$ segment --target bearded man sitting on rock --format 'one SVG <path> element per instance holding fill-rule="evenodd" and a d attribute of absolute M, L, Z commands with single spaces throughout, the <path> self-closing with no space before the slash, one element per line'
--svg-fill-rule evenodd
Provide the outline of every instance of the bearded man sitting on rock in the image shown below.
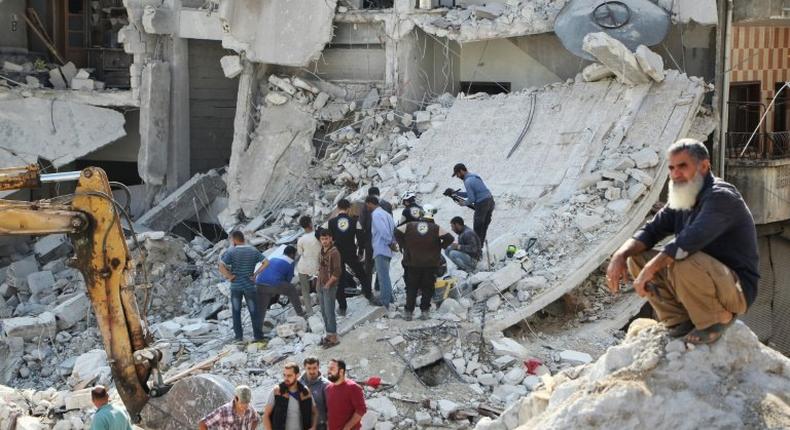
<path fill-rule="evenodd" d="M 635 291 L 642 297 L 647 297 L 659 320 L 667 326 L 672 337 L 685 336 L 685 342 L 693 344 L 706 344 L 715 342 L 732 323 L 737 315 L 744 313 L 755 300 L 759 276 L 756 230 L 752 216 L 738 190 L 732 185 L 712 175 L 709 154 L 703 143 L 693 139 L 680 139 L 667 150 L 670 177 L 668 203 L 641 229 L 612 255 L 607 271 L 607 285 L 613 294 L 619 291 L 621 281 L 626 282 L 626 270 L 631 274 Z M 659 251 L 651 249 L 660 241 L 671 234 L 675 236 Z"/>

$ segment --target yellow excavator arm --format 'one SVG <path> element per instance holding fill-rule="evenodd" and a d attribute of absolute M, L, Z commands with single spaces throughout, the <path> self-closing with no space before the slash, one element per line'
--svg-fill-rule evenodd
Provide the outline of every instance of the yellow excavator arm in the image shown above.
<path fill-rule="evenodd" d="M 67 233 L 74 244 L 75 256 L 73 266 L 82 272 L 101 334 L 117 390 L 130 415 L 136 417 L 152 395 L 148 380 L 156 371 L 162 353 L 148 346 L 146 325 L 138 310 L 134 294 L 134 287 L 130 281 L 132 264 L 122 227 L 120 215 L 123 210 L 114 200 L 106 173 L 98 167 L 88 167 L 81 171 L 50 174 L 41 174 L 36 164 L 20 168 L 0 169 L 0 190 L 36 188 L 45 183 L 69 181 L 77 181 L 76 191 L 68 202 L 58 203 L 62 198 L 45 201 L 29 202 L 0 200 L 0 235 L 41 235 L 59 233 Z"/>

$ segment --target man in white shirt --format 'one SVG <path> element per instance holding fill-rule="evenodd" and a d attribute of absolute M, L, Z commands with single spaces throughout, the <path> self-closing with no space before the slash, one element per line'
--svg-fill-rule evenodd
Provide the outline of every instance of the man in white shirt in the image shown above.
<path fill-rule="evenodd" d="M 297 240 L 297 251 L 299 258 L 296 267 L 299 282 L 302 294 L 303 307 L 308 317 L 313 314 L 313 310 L 310 295 L 311 284 L 318 274 L 321 245 L 320 241 L 316 238 L 311 217 L 304 215 L 299 220 L 300 226 L 304 229 L 305 233 Z"/>

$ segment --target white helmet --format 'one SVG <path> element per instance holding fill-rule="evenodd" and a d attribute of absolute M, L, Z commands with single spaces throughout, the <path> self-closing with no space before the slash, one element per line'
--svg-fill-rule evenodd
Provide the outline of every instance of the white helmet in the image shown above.
<path fill-rule="evenodd" d="M 409 200 L 413 201 L 416 200 L 416 195 L 415 193 L 410 191 L 407 191 L 403 193 L 401 197 L 401 202 L 409 201 Z"/>
<path fill-rule="evenodd" d="M 425 204 L 423 207 L 423 217 L 429 219 L 433 219 L 438 210 L 434 205 L 429 204 Z"/>

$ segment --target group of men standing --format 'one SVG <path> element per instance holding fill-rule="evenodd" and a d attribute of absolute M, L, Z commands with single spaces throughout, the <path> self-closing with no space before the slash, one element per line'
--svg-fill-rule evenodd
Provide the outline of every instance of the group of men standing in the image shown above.
<path fill-rule="evenodd" d="M 228 403 L 218 408 L 199 421 L 199 430 L 255 430 L 261 420 L 265 430 L 359 430 L 362 418 L 367 411 L 363 391 L 360 385 L 346 377 L 346 363 L 339 359 L 332 359 L 327 366 L 327 377 L 323 376 L 320 370 L 320 361 L 315 357 L 308 357 L 303 361 L 304 371 L 301 375 L 299 365 L 293 362 L 286 363 L 283 367 L 283 379 L 270 393 L 261 414 L 251 406 L 252 391 L 247 385 L 237 386 L 234 398 Z"/>
<path fill-rule="evenodd" d="M 356 290 L 354 278 L 358 279 L 362 293 L 371 304 L 389 309 L 394 300 L 390 275 L 390 264 L 395 252 L 402 251 L 406 297 L 405 319 L 410 320 L 416 307 L 417 296 L 421 295 L 421 318 L 428 319 L 436 279 L 443 264 L 442 252 L 462 270 L 473 272 L 481 256 L 484 239 L 494 206 L 493 197 L 479 176 L 468 172 L 462 163 L 454 167 L 453 176 L 464 180 L 466 192 L 458 192 L 457 202 L 474 210 L 474 230 L 466 227 L 461 217 L 453 217 L 450 227 L 458 236 L 458 243 L 454 243 L 453 235 L 434 223 L 434 209 L 417 205 L 415 194 L 406 193 L 401 200 L 404 207 L 400 221 L 396 226 L 391 204 L 380 197 L 379 188 L 371 187 L 364 202 L 353 205 L 346 199 L 340 199 L 332 216 L 317 230 L 309 216 L 302 216 L 299 222 L 305 233 L 298 239 L 296 246 L 286 246 L 281 257 L 267 259 L 255 248 L 246 244 L 243 234 L 237 230 L 231 234 L 232 247 L 221 257 L 220 272 L 230 281 L 234 333 L 237 341 L 242 341 L 241 305 L 244 300 L 251 315 L 254 339 L 262 341 L 265 313 L 275 296 L 286 295 L 299 316 L 310 316 L 313 311 L 310 292 L 315 289 L 326 332 L 321 344 L 326 347 L 338 345 L 337 316 L 345 316 L 347 310 L 346 289 Z M 291 282 L 296 272 L 301 295 Z M 374 295 L 373 272 L 376 276 L 375 288 L 380 294 Z"/>

